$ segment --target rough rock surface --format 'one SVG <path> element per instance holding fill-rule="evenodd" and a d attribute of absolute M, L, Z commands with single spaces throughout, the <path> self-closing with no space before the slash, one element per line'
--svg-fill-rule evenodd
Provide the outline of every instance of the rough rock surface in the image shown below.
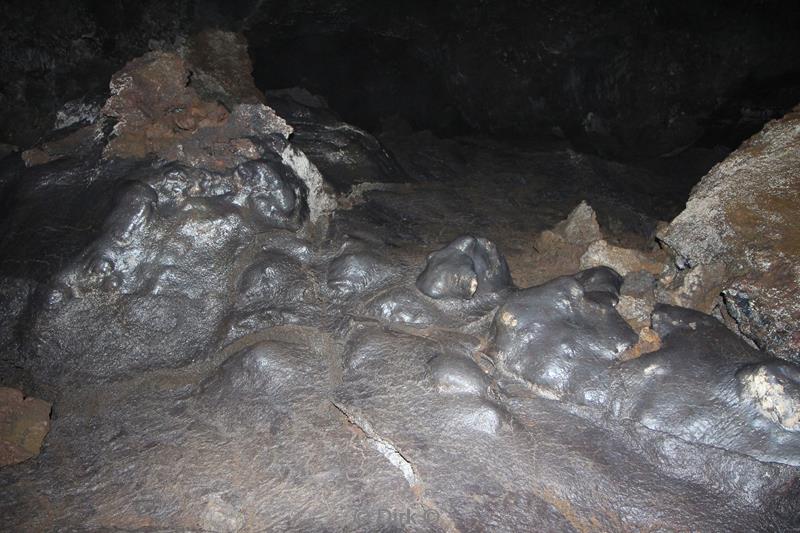
<path fill-rule="evenodd" d="M 42 443 L 49 429 L 51 406 L 48 402 L 32 397 L 25 397 L 20 390 L 6 387 L 0 387 L 0 467 L 17 463 L 27 460 L 39 454 Z"/>
<path fill-rule="evenodd" d="M 694 190 L 685 209 L 659 237 L 675 252 L 680 267 L 689 269 L 688 277 L 694 272 L 700 292 L 695 298 L 701 300 L 723 294 L 726 310 L 736 321 L 742 333 L 764 349 L 788 360 L 800 363 L 800 233 L 796 209 L 800 201 L 800 107 L 782 118 L 771 122 L 704 177 Z"/>
<path fill-rule="evenodd" d="M 637 271 L 626 276 L 620 288 L 620 294 L 618 303 L 616 307 L 618 312 L 625 318 L 634 329 L 638 331 L 645 327 L 650 325 L 650 317 L 656 302 L 656 279 L 652 274 L 646 271 Z"/>
<path fill-rule="evenodd" d="M 230 297 L 236 290 L 240 259 L 259 233 L 271 228 L 310 231 L 325 213 L 324 199 L 312 197 L 319 173 L 287 140 L 292 128 L 262 103 L 239 103 L 229 108 L 201 96 L 206 90 L 188 82 L 193 65 L 176 53 L 154 52 L 133 61 L 111 80 L 112 94 L 103 108 L 103 119 L 83 129 L 85 142 L 68 144 L 59 167 L 42 170 L 50 177 L 39 184 L 25 183 L 14 191 L 18 202 L 16 221 L 35 216 L 58 233 L 83 226 L 80 244 L 66 241 L 56 253 L 57 261 L 43 263 L 41 274 L 46 281 L 38 286 L 28 318 L 30 329 L 21 338 L 32 367 L 52 376 L 87 375 L 121 376 L 131 371 L 183 364 L 203 355 L 226 333 L 220 329 L 227 313 L 244 306 Z M 61 187 L 72 182 L 67 202 L 97 204 L 86 211 L 42 211 Z M 21 247 L 23 236 L 13 230 L 7 232 L 2 246 L 8 253 Z M 79 171 L 67 170 L 74 159 L 84 159 Z M 206 73 L 202 82 L 208 84 L 212 73 Z M 115 120 L 113 129 L 102 124 Z M 126 330 L 122 339 L 113 332 Z M 306 161 L 302 168 L 292 163 Z"/>
<path fill-rule="evenodd" d="M 597 220 L 597 216 L 593 209 L 584 201 L 574 209 L 566 219 L 554 227 L 553 232 L 567 242 L 574 244 L 590 244 L 598 240 L 602 239 L 602 234 Z"/>
<path fill-rule="evenodd" d="M 606 240 L 599 240 L 590 244 L 586 252 L 581 258 L 580 267 L 584 269 L 602 265 L 613 268 L 622 275 L 626 276 L 630 273 L 642 271 L 655 275 L 660 274 L 664 268 L 664 263 L 638 250 L 611 245 Z"/>
<path fill-rule="evenodd" d="M 2 219 L 0 379 L 27 381 L 56 407 L 46 445 L 38 457 L 0 470 L 0 515 L 9 530 L 243 530 L 304 531 L 640 530 L 645 529 L 774 531 L 800 527 L 797 368 L 749 347 L 711 317 L 683 309 L 661 309 L 653 326 L 665 346 L 635 332 L 615 309 L 625 285 L 638 286 L 604 265 L 520 290 L 511 282 L 516 266 L 525 266 L 533 236 L 564 218 L 602 171 L 625 168 L 577 156 L 559 146 L 526 152 L 463 142 L 456 158 L 431 146 L 431 177 L 441 168 L 474 168 L 456 183 L 415 181 L 402 189 L 374 189 L 350 209 L 334 209 L 325 173 L 294 142 L 282 117 L 259 103 L 220 104 L 183 76 L 188 55 L 161 53 L 147 55 L 114 78 L 124 89 L 112 96 L 120 136 L 112 137 L 110 116 L 94 122 L 89 143 L 76 143 L 59 158 L 27 167 L 19 156 L 2 169 L 2 187 L 12 209 Z M 156 89 L 169 86 L 177 100 L 212 112 L 218 121 L 182 130 Z M 620 205 L 611 190 L 591 193 L 591 204 Z M 320 158 L 334 161 L 342 147 L 319 144 Z M 155 92 L 128 99 L 125 92 L 147 86 Z M 665 367 L 664 375 L 650 368 L 650 361 Z M 138 128 L 154 128 L 149 141 Z"/>
<path fill-rule="evenodd" d="M 336 192 L 343 195 L 373 184 L 385 184 L 409 181 L 402 169 L 375 137 L 360 129 L 344 122 L 328 107 L 323 99 L 298 88 L 279 91 L 272 91 L 267 94 L 267 101 L 293 128 L 292 143 L 304 153 L 324 175 L 327 183 Z"/>

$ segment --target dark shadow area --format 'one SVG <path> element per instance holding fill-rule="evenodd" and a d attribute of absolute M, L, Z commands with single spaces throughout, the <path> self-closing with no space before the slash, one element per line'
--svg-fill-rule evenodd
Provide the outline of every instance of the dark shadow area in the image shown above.
<path fill-rule="evenodd" d="M 439 3 L 435 6 L 408 2 L 401 7 L 354 1 L 330 6 L 310 1 L 280 7 L 262 3 L 248 17 L 244 28 L 250 42 L 257 83 L 265 90 L 298 85 L 327 97 L 331 106 L 346 120 L 373 132 L 387 116 L 399 116 L 416 129 L 429 129 L 440 136 L 481 135 L 517 140 L 552 134 L 566 135 L 579 150 L 628 161 L 651 157 L 671 157 L 691 147 L 732 150 L 769 119 L 781 116 L 800 100 L 796 54 L 800 47 L 800 9 L 795 2 L 706 2 L 684 6 L 668 2 L 616 2 L 600 4 L 577 0 L 567 2 Z"/>
<path fill-rule="evenodd" d="M 351 31 L 340 33 L 326 33 L 275 40 L 264 46 L 250 48 L 255 65 L 254 76 L 259 87 L 265 90 L 300 87 L 325 97 L 332 109 L 336 110 L 344 120 L 371 131 L 380 131 L 382 119 L 398 116 L 409 123 L 413 129 L 432 129 L 442 135 L 462 134 L 470 131 L 459 115 L 434 67 L 420 56 L 422 52 L 406 39 Z"/>

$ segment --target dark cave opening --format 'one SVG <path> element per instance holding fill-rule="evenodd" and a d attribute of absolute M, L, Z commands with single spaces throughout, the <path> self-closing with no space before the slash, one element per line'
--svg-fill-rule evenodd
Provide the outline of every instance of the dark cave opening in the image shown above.
<path fill-rule="evenodd" d="M 300 86 L 327 99 L 329 105 L 345 120 L 369 131 L 380 132 L 382 121 L 392 117 L 401 117 L 415 130 L 430 129 L 445 137 L 468 132 L 431 65 L 426 65 L 421 58 L 415 56 L 412 46 L 406 39 L 349 32 L 345 33 L 308 35 L 270 42 L 262 47 L 251 48 L 251 56 L 254 60 L 254 77 L 259 88 L 266 91 Z"/>
<path fill-rule="evenodd" d="M 663 0 L 460 0 L 394 2 L 379 0 L 83 0 L 56 2 L 14 0 L 0 4 L 0 487 L 0 522 L 9 530 L 387 531 L 618 531 L 641 530 L 800 530 L 800 62 L 800 3 L 781 0 L 711 0 L 685 3 Z"/>
<path fill-rule="evenodd" d="M 414 131 L 429 130 L 440 138 L 483 137 L 514 145 L 537 146 L 564 139 L 578 151 L 632 164 L 651 173 L 643 182 L 622 186 L 647 190 L 664 201 L 649 214 L 666 220 L 677 214 L 700 177 L 769 121 L 784 115 L 800 98 L 800 73 L 793 54 L 800 46 L 795 28 L 800 22 L 800 9 L 787 3 L 740 2 L 706 2 L 693 8 L 660 2 L 615 4 L 603 7 L 590 3 L 508 2 L 487 7 L 482 4 L 409 4 L 402 7 L 355 3 L 329 9 L 306 6 L 265 7 L 249 14 L 247 34 L 257 86 L 265 91 L 299 86 L 322 96 L 343 120 L 376 134 L 404 123 Z"/>

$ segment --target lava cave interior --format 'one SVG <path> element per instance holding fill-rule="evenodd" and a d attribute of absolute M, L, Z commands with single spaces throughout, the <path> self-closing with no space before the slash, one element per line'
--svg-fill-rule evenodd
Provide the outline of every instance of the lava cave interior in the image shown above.
<path fill-rule="evenodd" d="M 500 1 L 268 0 L 9 0 L 0 7 L 0 523 L 7 531 L 800 531 L 800 9 L 797 1 L 771 0 L 510 0 Z"/>

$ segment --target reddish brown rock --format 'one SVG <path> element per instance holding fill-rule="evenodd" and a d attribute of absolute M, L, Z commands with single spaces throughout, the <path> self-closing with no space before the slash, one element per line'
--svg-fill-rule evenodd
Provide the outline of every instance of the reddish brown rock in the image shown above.
<path fill-rule="evenodd" d="M 102 134 L 100 124 L 94 124 L 79 129 L 72 132 L 63 137 L 46 142 L 40 145 L 27 150 L 22 153 L 22 158 L 26 166 L 31 167 L 51 162 L 73 154 L 92 143 L 96 137 Z"/>
<path fill-rule="evenodd" d="M 191 82 L 192 64 L 176 53 L 152 52 L 130 62 L 111 79 L 111 95 L 103 108 L 103 114 L 118 121 L 114 130 L 115 136 L 105 148 L 105 157 L 138 158 L 154 156 L 166 161 L 177 161 L 216 170 L 230 169 L 247 160 L 256 159 L 263 153 L 248 140 L 254 131 L 279 133 L 285 140 L 292 131 L 291 127 L 271 109 L 259 103 L 241 103 L 229 109 L 215 98 L 203 99 Z"/>
<path fill-rule="evenodd" d="M 12 388 L 0 387 L 0 467 L 21 462 L 38 455 L 43 440 L 49 429 L 49 425 L 51 406 L 48 402 L 30 397 L 26 398 L 20 390 Z"/>
<path fill-rule="evenodd" d="M 694 299 L 710 301 L 722 293 L 727 311 L 736 321 L 741 333 L 751 339 L 760 347 L 788 360 L 800 362 L 800 225 L 798 218 L 800 195 L 800 106 L 782 118 L 771 122 L 707 174 L 694 189 L 685 209 L 658 237 L 674 251 L 678 265 L 688 271 L 686 278 L 701 269 L 705 271 L 698 274 Z"/>
<path fill-rule="evenodd" d="M 622 353 L 619 359 L 622 361 L 626 361 L 638 358 L 645 354 L 657 351 L 662 347 L 662 341 L 658 333 L 649 327 L 644 327 L 639 332 L 639 338 L 636 344 L 632 346 Z"/>
<path fill-rule="evenodd" d="M 207 29 L 191 37 L 187 57 L 193 66 L 193 77 L 200 77 L 207 90 L 223 98 L 232 98 L 241 103 L 264 103 L 265 99 L 263 94 L 256 86 L 252 76 L 253 66 L 248 51 L 247 40 L 242 34 L 222 31 L 217 29 Z"/>

